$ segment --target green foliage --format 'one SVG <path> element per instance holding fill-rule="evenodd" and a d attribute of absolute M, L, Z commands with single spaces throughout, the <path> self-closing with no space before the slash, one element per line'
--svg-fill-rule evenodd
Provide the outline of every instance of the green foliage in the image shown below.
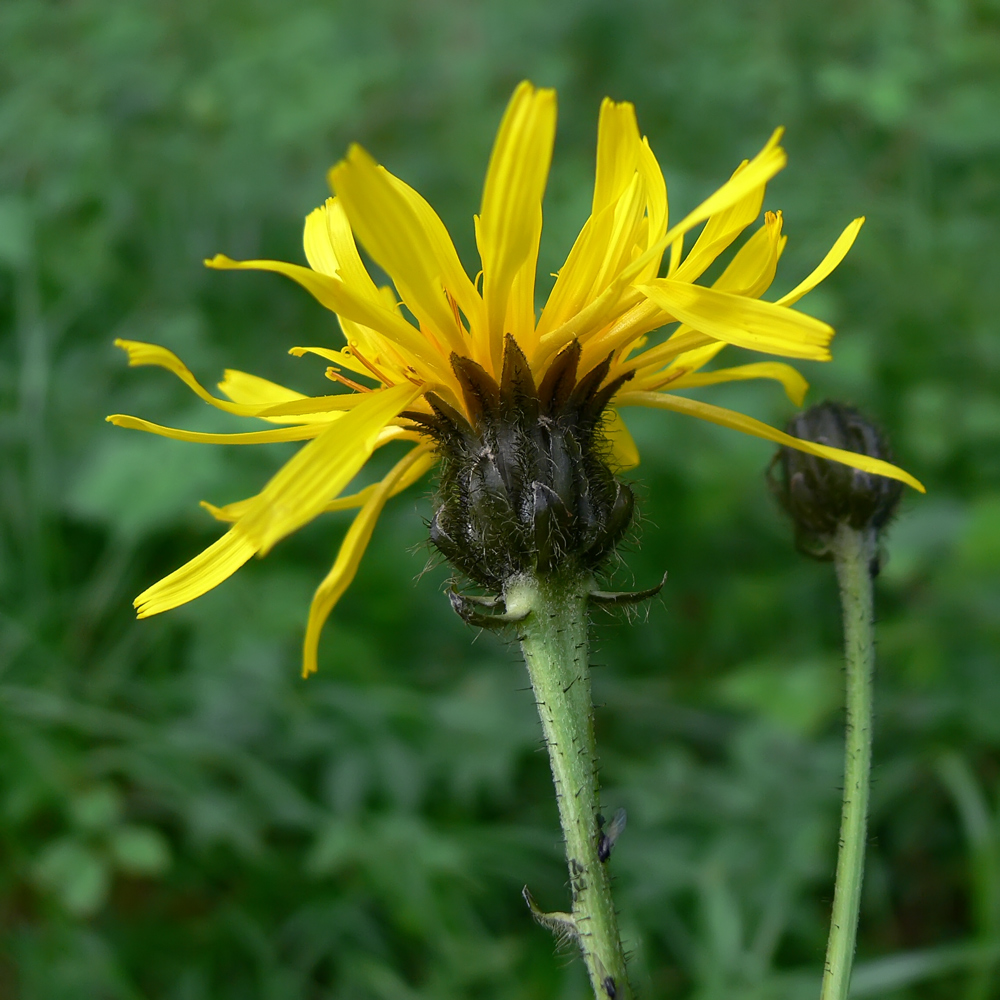
<path fill-rule="evenodd" d="M 784 123 L 791 164 L 768 194 L 791 236 L 776 292 L 797 283 L 855 214 L 869 219 L 847 263 L 803 306 L 839 326 L 832 365 L 807 365 L 814 401 L 833 394 L 878 417 L 929 496 L 905 501 L 881 580 L 874 815 L 855 995 L 903 999 L 995 996 L 1000 609 L 1000 281 L 1000 8 L 994 0 L 655 3 L 651 0 L 407 4 L 396 0 L 208 0 L 152 5 L 122 0 L 8 0 L 0 6 L 0 430 L 0 994 L 30 1000 L 320 1000 L 569 1000 L 587 995 L 580 963 L 553 959 L 551 938 L 532 923 L 519 894 L 527 882 L 543 910 L 564 908 L 565 878 L 546 762 L 517 650 L 469 631 L 447 609 L 444 568 L 424 570 L 426 499 L 419 489 L 393 502 L 353 587 L 326 628 L 319 678 L 298 678 L 299 645 L 310 595 L 331 561 L 347 515 L 321 520 L 205 598 L 156 620 L 132 621 L 130 598 L 218 535 L 196 500 L 224 503 L 255 493 L 289 448 L 228 449 L 155 440 L 101 422 L 115 410 L 194 428 L 229 428 L 162 371 L 127 371 L 114 336 L 156 341 L 178 352 L 207 383 L 236 366 L 313 393 L 323 387 L 322 366 L 285 355 L 289 346 L 339 342 L 334 318 L 277 276 L 205 273 L 199 261 L 215 253 L 300 260 L 301 218 L 325 196 L 324 171 L 356 139 L 437 205 L 474 274 L 472 222 L 492 135 L 511 87 L 523 76 L 559 88 L 561 118 L 540 272 L 555 271 L 588 208 L 597 107 L 602 96 L 634 100 L 681 214 Z M 645 520 L 616 582 L 644 586 L 671 573 L 647 620 L 597 619 L 597 720 L 607 807 L 627 806 L 630 821 L 610 863 L 641 996 L 777 1000 L 816 995 L 832 881 L 840 782 L 839 627 L 830 567 L 801 560 L 761 478 L 769 447 L 674 415 L 642 413 L 630 422 L 644 459 L 635 475 Z M 713 391 L 711 398 L 781 423 L 792 409 L 768 389 L 742 385 Z"/>

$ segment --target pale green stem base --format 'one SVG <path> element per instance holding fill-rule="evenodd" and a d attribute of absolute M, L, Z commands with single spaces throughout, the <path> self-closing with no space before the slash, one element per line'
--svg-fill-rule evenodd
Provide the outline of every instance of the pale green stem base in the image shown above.
<path fill-rule="evenodd" d="M 872 687 L 874 660 L 873 598 L 870 566 L 875 553 L 875 534 L 841 525 L 834 540 L 833 549 L 843 611 L 846 667 L 846 725 L 844 791 L 835 889 L 821 1000 L 844 1000 L 848 997 L 855 950 L 867 835 L 872 738 Z"/>
<path fill-rule="evenodd" d="M 536 916 L 557 933 L 578 940 L 597 999 L 631 1000 L 632 994 L 628 981 L 606 865 L 598 859 L 598 782 L 589 665 L 587 600 L 593 581 L 538 581 L 525 578 L 508 586 L 505 596 L 507 614 L 512 617 L 527 615 L 518 625 L 521 645 L 529 672 L 549 754 L 563 832 L 572 893 L 572 912 Z"/>

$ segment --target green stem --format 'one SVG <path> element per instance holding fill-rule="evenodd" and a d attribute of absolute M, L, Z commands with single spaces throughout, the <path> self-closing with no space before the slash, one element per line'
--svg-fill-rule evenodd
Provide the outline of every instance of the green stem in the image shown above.
<path fill-rule="evenodd" d="M 606 864 L 599 860 L 598 792 L 597 761 L 589 669 L 588 616 L 587 602 L 592 580 L 584 579 L 565 581 L 522 579 L 508 586 L 504 597 L 508 616 L 527 615 L 519 624 L 521 645 L 531 680 L 549 754 L 566 848 L 572 894 L 572 913 L 535 916 L 558 933 L 578 939 L 595 995 L 600 1000 L 631 1000 L 632 992 L 628 982 Z"/>
<path fill-rule="evenodd" d="M 833 549 L 843 611 L 846 670 L 847 707 L 843 805 L 833 907 L 821 996 L 821 1000 L 847 1000 L 855 952 L 867 832 L 872 739 L 872 688 L 874 661 L 873 602 L 871 564 L 875 554 L 874 532 L 856 530 L 842 523 L 834 540 Z"/>

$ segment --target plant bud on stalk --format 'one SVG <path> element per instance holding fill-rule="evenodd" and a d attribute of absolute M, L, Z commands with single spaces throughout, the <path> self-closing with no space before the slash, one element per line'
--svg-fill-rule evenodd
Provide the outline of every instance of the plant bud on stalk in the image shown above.
<path fill-rule="evenodd" d="M 820 1000 L 848 1000 L 857 934 L 864 867 L 872 751 L 874 646 L 873 580 L 879 569 L 878 534 L 894 513 L 900 499 L 901 485 L 887 478 L 782 447 L 767 470 L 770 486 L 795 523 L 797 547 L 807 555 L 834 560 L 840 591 L 844 628 L 846 696 L 846 727 L 844 777 L 839 848 L 830 927 Z M 787 430 L 799 438 L 884 460 L 892 460 L 888 443 L 882 432 L 850 406 L 827 400 L 792 419 Z M 774 466 L 780 468 L 780 478 L 774 475 Z"/>
<path fill-rule="evenodd" d="M 806 554 L 823 559 L 833 558 L 833 540 L 840 524 L 876 536 L 894 515 L 902 493 L 902 483 L 782 446 L 775 456 L 768 473 L 770 487 L 796 525 L 796 545 Z M 866 419 L 854 408 L 838 402 L 825 401 L 794 417 L 787 426 L 788 433 L 800 438 L 888 461 L 894 460 L 886 437 L 878 427 Z M 877 559 L 871 567 L 874 576 L 878 569 Z M 774 474 L 775 465 L 780 471 L 778 478 Z"/>

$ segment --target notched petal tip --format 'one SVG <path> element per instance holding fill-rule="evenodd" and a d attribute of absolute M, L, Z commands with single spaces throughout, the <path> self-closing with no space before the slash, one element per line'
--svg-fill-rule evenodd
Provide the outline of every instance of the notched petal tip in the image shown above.
<path fill-rule="evenodd" d="M 780 380 L 788 399 L 797 407 L 802 405 L 808 392 L 810 384 L 795 368 L 787 365 L 788 369 Z"/>
<path fill-rule="evenodd" d="M 344 157 L 328 169 L 327 176 L 327 181 L 331 190 L 336 195 L 337 181 L 345 172 L 360 166 L 367 169 L 379 167 L 377 161 L 359 143 L 351 143 Z"/>
<path fill-rule="evenodd" d="M 210 258 L 205 258 L 203 261 L 204 266 L 215 269 L 232 269 L 240 267 L 240 262 L 220 253 L 218 253 Z"/>
<path fill-rule="evenodd" d="M 142 359 L 142 355 L 145 349 L 158 350 L 164 350 L 142 342 L 116 338 L 112 345 L 126 352 L 128 363 L 130 367 L 141 366 L 145 363 Z"/>

